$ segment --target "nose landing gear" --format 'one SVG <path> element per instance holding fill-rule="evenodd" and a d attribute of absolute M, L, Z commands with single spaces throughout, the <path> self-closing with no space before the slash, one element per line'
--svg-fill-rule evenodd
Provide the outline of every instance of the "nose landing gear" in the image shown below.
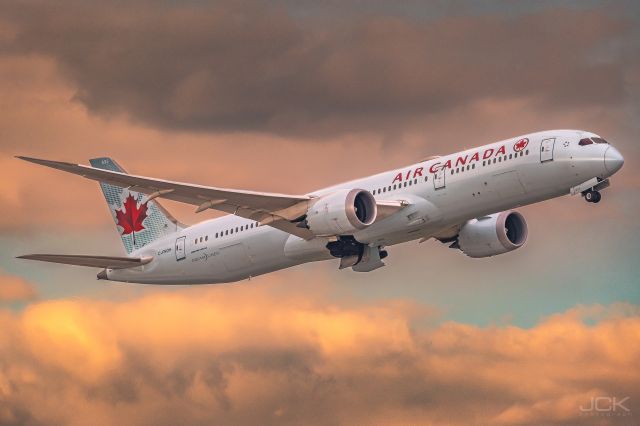
<path fill-rule="evenodd" d="M 601 200 L 601 196 L 600 192 L 593 190 L 589 190 L 584 192 L 584 197 L 587 202 L 593 203 L 597 203 Z"/>

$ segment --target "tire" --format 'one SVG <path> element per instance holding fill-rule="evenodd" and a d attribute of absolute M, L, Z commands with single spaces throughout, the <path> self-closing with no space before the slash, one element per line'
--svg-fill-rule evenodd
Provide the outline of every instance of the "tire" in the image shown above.
<path fill-rule="evenodd" d="M 594 196 L 595 192 L 593 191 L 587 191 L 584 196 L 585 200 L 588 202 L 594 202 Z"/>
<path fill-rule="evenodd" d="M 595 203 L 596 203 L 600 202 L 601 198 L 601 194 L 599 192 L 595 191 L 593 193 L 593 198 L 592 202 Z"/>

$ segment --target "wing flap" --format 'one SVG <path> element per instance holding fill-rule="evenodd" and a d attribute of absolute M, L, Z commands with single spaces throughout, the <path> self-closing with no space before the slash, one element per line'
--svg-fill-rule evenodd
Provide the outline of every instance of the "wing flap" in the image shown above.
<path fill-rule="evenodd" d="M 406 201 L 402 200 L 377 200 L 376 202 L 378 214 L 376 220 L 378 221 L 390 216 L 408 206 L 410 204 Z"/>
<path fill-rule="evenodd" d="M 40 254 L 30 254 L 28 255 L 18 256 L 19 259 L 34 260 L 71 265 L 102 268 L 115 269 L 124 269 L 144 265 L 150 263 L 154 257 L 123 257 L 101 256 L 79 255 Z"/>

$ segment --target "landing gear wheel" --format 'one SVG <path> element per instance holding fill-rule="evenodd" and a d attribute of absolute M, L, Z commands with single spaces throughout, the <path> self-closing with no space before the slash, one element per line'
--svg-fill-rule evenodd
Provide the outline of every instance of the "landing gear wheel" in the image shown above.
<path fill-rule="evenodd" d="M 592 203 L 598 203 L 601 199 L 601 195 L 598 191 L 590 190 L 586 192 L 585 192 L 584 196 L 586 201 Z"/>

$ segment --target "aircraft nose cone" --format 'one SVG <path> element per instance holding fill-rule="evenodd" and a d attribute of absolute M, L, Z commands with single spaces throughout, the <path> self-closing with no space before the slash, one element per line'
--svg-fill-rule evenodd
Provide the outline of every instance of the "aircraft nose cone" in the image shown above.
<path fill-rule="evenodd" d="M 620 170 L 624 163 L 624 158 L 616 148 L 612 147 L 608 147 L 604 155 L 604 163 L 605 167 L 609 173 L 613 174 Z"/>

